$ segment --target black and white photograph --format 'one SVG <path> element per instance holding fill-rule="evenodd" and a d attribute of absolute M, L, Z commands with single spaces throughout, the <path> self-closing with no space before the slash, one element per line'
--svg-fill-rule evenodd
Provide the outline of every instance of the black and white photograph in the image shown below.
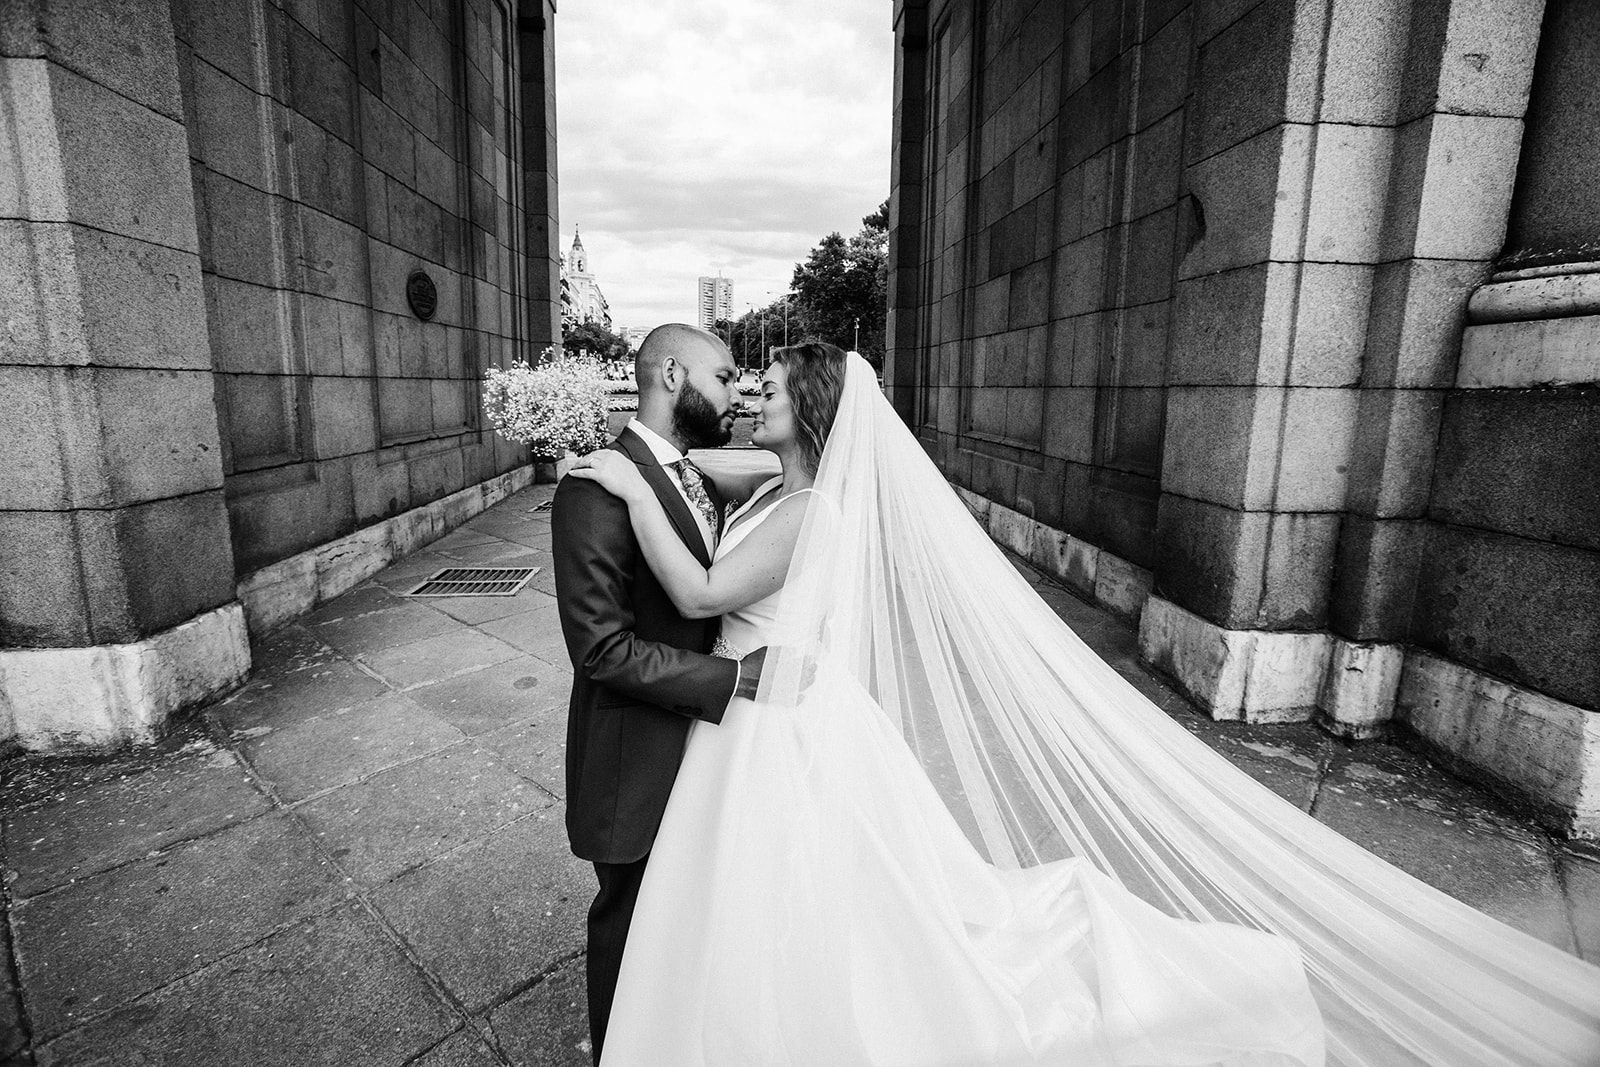
<path fill-rule="evenodd" d="M 0 1067 L 1600 1067 L 1600 1 L 1571 0 L 0 0 Z"/>

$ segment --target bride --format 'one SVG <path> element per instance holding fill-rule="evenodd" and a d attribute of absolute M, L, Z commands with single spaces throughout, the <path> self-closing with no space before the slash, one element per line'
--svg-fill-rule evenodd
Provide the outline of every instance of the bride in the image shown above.
<path fill-rule="evenodd" d="M 1350 1067 L 1600 1064 L 1600 971 L 1487 917 L 1383 863 L 1259 785 L 1168 718 L 1077 639 L 995 549 L 883 398 L 868 364 L 827 344 L 779 348 L 764 378 L 754 443 L 777 454 L 784 473 L 748 490 L 706 569 L 683 546 L 633 464 L 605 451 L 584 458 L 571 476 L 594 480 L 624 500 L 647 562 L 685 616 L 722 616 L 720 655 L 772 646 L 755 701 L 736 699 L 719 726 L 694 725 L 639 894 L 607 1034 L 604 1065 L 982 1065 Z"/>

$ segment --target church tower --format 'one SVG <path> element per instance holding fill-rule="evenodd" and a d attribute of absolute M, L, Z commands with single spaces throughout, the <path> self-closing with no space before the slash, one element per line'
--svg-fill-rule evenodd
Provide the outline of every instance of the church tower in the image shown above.
<path fill-rule="evenodd" d="M 586 253 L 576 226 L 575 225 L 574 237 L 568 258 L 569 268 L 573 273 L 587 273 L 588 269 Z"/>
<path fill-rule="evenodd" d="M 608 330 L 612 327 L 608 303 L 589 268 L 586 251 L 575 226 L 574 238 L 569 252 L 564 259 L 562 269 L 562 304 L 563 326 L 568 329 L 581 322 L 595 321 Z"/>

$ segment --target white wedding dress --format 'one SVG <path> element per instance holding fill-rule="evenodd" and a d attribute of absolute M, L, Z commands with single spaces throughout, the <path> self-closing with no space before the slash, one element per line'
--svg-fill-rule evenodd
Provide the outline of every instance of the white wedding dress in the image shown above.
<path fill-rule="evenodd" d="M 975 851 L 899 734 L 859 685 L 826 671 L 793 709 L 736 699 L 719 725 L 695 723 L 639 894 L 610 1020 L 602 1067 L 933 1065 L 1228 1065 L 1318 1067 L 1324 1062 L 1322 1025 L 1295 947 L 1279 937 L 1227 924 L 1170 919 L 1076 857 L 1021 870 L 1000 870 Z M 778 642 L 778 595 L 725 615 L 721 635 L 730 656 Z M 717 551 L 724 556 L 772 511 L 741 522 L 737 513 Z"/>
<path fill-rule="evenodd" d="M 722 639 L 736 651 L 769 646 L 756 701 L 735 700 L 720 725 L 694 725 L 637 901 L 608 1028 L 602 1067 L 1003 1067 L 1038 1064 L 1133 1067 L 1402 1067 L 1596 1067 L 1600 1062 L 1600 970 L 1470 908 L 1371 855 L 1238 770 L 1143 696 L 1064 625 L 996 548 L 883 397 L 871 367 L 854 355 L 781 593 L 724 617 Z M 729 525 L 718 555 L 729 553 L 764 517 Z"/>

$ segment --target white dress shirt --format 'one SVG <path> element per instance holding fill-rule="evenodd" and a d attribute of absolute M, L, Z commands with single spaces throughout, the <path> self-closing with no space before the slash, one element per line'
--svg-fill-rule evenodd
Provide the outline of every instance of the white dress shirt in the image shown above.
<path fill-rule="evenodd" d="M 636 419 L 631 419 L 625 427 L 640 437 L 663 468 L 684 501 L 695 520 L 703 538 L 708 554 L 715 554 L 715 531 L 709 527 L 703 514 L 689 497 L 683 484 L 679 469 L 673 465 L 687 457 L 672 443 Z"/>

